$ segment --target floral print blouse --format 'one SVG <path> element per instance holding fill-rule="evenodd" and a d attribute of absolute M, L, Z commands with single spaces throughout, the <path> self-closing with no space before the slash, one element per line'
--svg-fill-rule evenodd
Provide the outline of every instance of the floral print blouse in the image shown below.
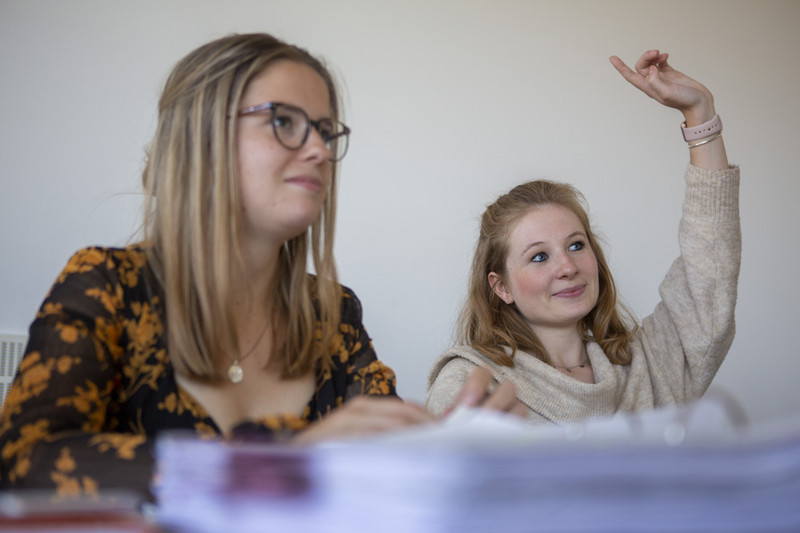
<path fill-rule="evenodd" d="M 166 344 L 163 302 L 141 245 L 124 248 L 85 248 L 74 255 L 56 280 L 30 328 L 29 343 L 0 414 L 0 489 L 39 488 L 53 489 L 57 495 L 93 494 L 104 488 L 133 489 L 149 497 L 153 465 L 153 439 L 163 430 L 186 429 L 208 438 L 222 437 L 219 429 L 202 406 L 177 384 Z M 332 353 L 333 369 L 317 371 L 316 389 L 302 416 L 271 416 L 241 424 L 234 429 L 231 438 L 259 436 L 269 439 L 285 437 L 327 414 L 356 395 L 396 396 L 394 372 L 377 360 L 370 339 L 362 325 L 361 304 L 353 292 L 343 286 L 341 319 L 336 352 Z"/>

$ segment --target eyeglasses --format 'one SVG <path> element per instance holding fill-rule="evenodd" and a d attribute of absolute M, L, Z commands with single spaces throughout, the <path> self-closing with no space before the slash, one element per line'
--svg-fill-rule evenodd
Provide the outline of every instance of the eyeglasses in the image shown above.
<path fill-rule="evenodd" d="M 308 138 L 312 125 L 320 135 L 330 153 L 329 161 L 334 162 L 340 161 L 345 155 L 348 150 L 350 129 L 342 123 L 328 118 L 312 121 L 303 109 L 289 104 L 274 102 L 270 102 L 240 109 L 237 115 L 242 116 L 267 110 L 271 113 L 270 122 L 276 138 L 282 146 L 290 150 L 298 150 L 304 145 Z"/>

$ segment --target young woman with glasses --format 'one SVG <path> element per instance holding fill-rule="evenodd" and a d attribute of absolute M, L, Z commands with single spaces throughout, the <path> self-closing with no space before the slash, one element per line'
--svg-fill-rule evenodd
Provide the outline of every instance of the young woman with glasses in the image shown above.
<path fill-rule="evenodd" d="M 335 83 L 324 65 L 305 51 L 264 34 L 228 36 L 195 49 L 175 66 L 160 97 L 157 129 L 148 150 L 143 182 L 146 195 L 143 241 L 124 248 L 86 248 L 76 253 L 55 282 L 30 328 L 30 341 L 0 416 L 0 447 L 3 488 L 55 488 L 59 494 L 93 493 L 112 487 L 149 491 L 154 437 L 164 430 L 184 428 L 202 436 L 255 437 L 307 443 L 337 437 L 370 434 L 432 421 L 422 407 L 396 399 L 394 373 L 377 359 L 361 320 L 361 306 L 354 293 L 338 284 L 333 255 L 336 197 L 336 164 L 347 152 L 350 129 L 341 123 Z M 309 256 L 316 275 L 307 274 Z"/>
<path fill-rule="evenodd" d="M 569 185 L 547 181 L 526 182 L 499 198 L 484 211 L 459 331 L 461 345 L 444 352 L 430 373 L 426 406 L 435 414 L 446 412 L 462 393 L 462 387 L 476 367 L 488 369 L 496 382 L 513 383 L 530 420 L 538 422 L 566 422 L 684 402 L 700 397 L 709 385 L 732 343 L 741 247 L 738 201 L 739 169 L 729 165 L 721 135 L 722 127 L 709 89 L 670 67 L 666 54 L 655 50 L 644 53 L 631 70 L 617 57 L 610 58 L 613 66 L 631 83 L 659 103 L 682 111 L 685 121 L 682 128 L 691 159 L 685 176 L 687 187 L 679 233 L 680 257 L 674 262 L 660 288 L 662 300 L 638 327 L 618 303 L 613 278 L 589 221 L 581 194 Z"/>

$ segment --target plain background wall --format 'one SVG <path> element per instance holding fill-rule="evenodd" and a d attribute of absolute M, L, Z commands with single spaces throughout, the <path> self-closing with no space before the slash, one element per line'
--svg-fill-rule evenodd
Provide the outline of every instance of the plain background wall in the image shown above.
<path fill-rule="evenodd" d="M 658 301 L 657 286 L 677 252 L 677 231 L 688 152 L 679 132 L 680 114 L 654 103 L 625 82 L 607 62 L 614 53 L 630 64 L 648 47 L 669 51 L 672 64 L 713 89 L 730 158 L 742 167 L 741 207 L 744 244 L 735 342 L 714 384 L 735 394 L 755 421 L 800 413 L 798 344 L 800 169 L 800 1 L 429 1 L 219 1 L 0 0 L 0 247 L 0 333 L 24 333 L 51 283 L 73 251 L 88 244 L 123 245 L 138 228 L 143 150 L 154 129 L 156 101 L 167 72 L 178 59 L 200 44 L 232 32 L 268 31 L 324 57 L 342 81 L 347 123 L 353 128 L 351 149 L 342 167 L 336 252 L 342 281 L 356 290 L 365 307 L 364 319 L 380 357 L 397 371 L 401 396 L 421 401 L 424 396 L 427 372 L 436 356 L 450 344 L 454 320 L 462 299 L 480 213 L 498 194 L 525 180 L 547 176 L 576 184 L 589 198 L 595 223 L 608 240 L 607 254 L 623 297 L 641 319 Z"/>

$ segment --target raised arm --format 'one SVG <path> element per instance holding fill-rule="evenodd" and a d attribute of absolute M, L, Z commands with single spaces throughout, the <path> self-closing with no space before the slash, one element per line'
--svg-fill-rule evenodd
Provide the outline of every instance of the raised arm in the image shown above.
<path fill-rule="evenodd" d="M 716 115 L 713 95 L 705 86 L 671 67 L 668 62 L 668 54 L 655 50 L 649 50 L 642 55 L 635 64 L 635 70 L 630 68 L 617 56 L 611 56 L 610 61 L 625 79 L 646 94 L 663 105 L 677 109 L 683 113 L 686 128 L 692 128 L 711 122 Z M 713 138 L 713 134 L 690 141 L 690 163 L 698 167 L 713 170 L 728 169 L 728 160 L 721 134 Z"/>
<path fill-rule="evenodd" d="M 680 110 L 685 117 L 684 134 L 690 155 L 690 164 L 685 176 L 686 190 L 678 236 L 681 254 L 672 264 L 659 288 L 661 300 L 652 314 L 644 318 L 632 342 L 633 361 L 620 409 L 635 409 L 643 390 L 651 394 L 654 407 L 683 402 L 699 397 L 708 387 L 731 346 L 735 332 L 735 309 L 739 268 L 741 257 L 741 236 L 738 205 L 739 189 L 739 168 L 729 165 L 712 94 L 705 86 L 674 69 L 667 63 L 667 54 L 652 49 L 641 56 L 632 71 L 616 55 L 610 58 L 611 63 L 630 83 L 661 104 Z"/>

